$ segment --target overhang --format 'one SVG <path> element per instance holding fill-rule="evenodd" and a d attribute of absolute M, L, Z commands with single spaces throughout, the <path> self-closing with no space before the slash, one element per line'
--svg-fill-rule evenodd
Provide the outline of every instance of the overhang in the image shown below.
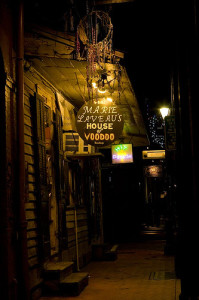
<path fill-rule="evenodd" d="M 64 35 L 61 33 L 54 32 L 47 29 L 42 33 L 42 29 L 35 29 L 38 33 L 36 37 L 32 32 L 32 35 L 28 33 L 25 40 L 25 52 L 26 58 L 35 69 L 45 78 L 75 107 L 76 111 L 86 102 L 89 100 L 87 84 L 87 61 L 83 60 L 78 61 L 73 58 L 74 46 L 74 39 L 70 36 Z M 144 123 L 140 109 L 133 89 L 127 73 L 125 67 L 121 66 L 121 80 L 119 90 L 116 82 L 111 96 L 120 109 L 124 117 L 124 126 L 123 133 L 117 143 L 132 143 L 134 147 L 139 146 L 147 146 L 149 143 Z M 118 67 L 113 64 L 107 63 L 106 66 L 107 71 L 114 72 L 114 68 Z M 59 55 L 56 53 L 59 47 Z M 67 51 L 65 53 L 65 47 Z"/>
<path fill-rule="evenodd" d="M 79 159 L 94 158 L 98 158 L 103 157 L 105 156 L 101 153 L 84 153 L 86 154 L 81 153 L 69 154 L 65 153 L 65 157 L 63 158 L 68 159 Z"/>

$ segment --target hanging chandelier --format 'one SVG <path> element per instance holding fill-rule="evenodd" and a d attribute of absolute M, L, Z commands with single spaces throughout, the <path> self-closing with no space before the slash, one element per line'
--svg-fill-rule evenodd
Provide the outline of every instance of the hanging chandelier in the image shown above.
<path fill-rule="evenodd" d="M 121 69 L 119 63 L 115 64 L 114 68 L 110 68 L 109 64 L 113 64 L 114 58 L 112 48 L 113 26 L 111 20 L 109 16 L 106 12 L 100 11 L 93 11 L 88 14 L 82 19 L 81 19 L 77 29 L 77 59 L 81 59 L 80 48 L 80 40 L 84 47 L 84 53 L 86 53 L 87 67 L 87 82 L 88 94 L 89 100 L 101 101 L 105 97 L 111 99 L 111 96 L 116 88 L 119 86 L 119 82 L 116 87 L 116 81 L 120 82 L 119 81 L 121 76 Z"/>

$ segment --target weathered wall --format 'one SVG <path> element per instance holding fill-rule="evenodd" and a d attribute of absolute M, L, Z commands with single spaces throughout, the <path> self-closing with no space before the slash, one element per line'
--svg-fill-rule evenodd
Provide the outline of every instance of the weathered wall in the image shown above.
<path fill-rule="evenodd" d="M 16 170 L 16 98 L 15 81 L 16 77 L 15 70 L 15 61 L 14 57 L 16 57 L 13 41 L 13 24 L 12 11 L 7 1 L 1 1 L 0 4 L 0 130 L 1 134 L 0 153 L 0 235 L 1 245 L 0 260 L 1 270 L 0 275 L 1 295 L 2 299 L 16 299 L 17 283 L 16 278 L 17 278 L 16 255 L 16 230 L 15 226 L 16 220 L 16 212 L 15 208 L 16 196 L 15 183 L 14 178 Z"/>
<path fill-rule="evenodd" d="M 28 259 L 30 270 L 30 287 L 33 294 L 33 298 L 37 297 L 43 280 L 41 271 L 43 263 L 49 260 L 54 260 L 58 259 L 61 252 L 63 259 L 76 261 L 75 240 L 75 230 L 73 217 L 70 214 L 75 212 L 70 210 L 66 214 L 66 223 L 68 240 L 64 246 L 64 252 L 60 247 L 60 242 L 58 238 L 60 236 L 59 227 L 59 213 L 58 200 L 56 190 L 56 180 L 54 136 L 54 127 L 55 121 L 53 118 L 53 113 L 58 105 L 63 104 L 61 110 L 63 119 L 67 124 L 67 129 L 72 129 L 70 122 L 70 117 L 73 113 L 73 108 L 70 104 L 68 108 L 64 103 L 61 95 L 58 95 L 51 85 L 41 77 L 39 73 L 27 64 L 25 64 L 25 88 L 24 119 L 25 125 L 24 129 L 25 151 L 26 183 L 26 216 L 28 224 L 27 230 L 28 240 Z M 50 242 L 50 255 L 43 260 L 41 257 L 40 238 L 38 234 L 41 230 L 39 220 L 40 215 L 38 202 L 40 201 L 37 195 L 37 181 L 35 140 L 34 136 L 35 116 L 32 109 L 32 103 L 35 92 L 44 99 L 45 105 L 49 108 L 50 114 L 50 122 L 49 126 L 50 130 L 46 132 L 46 162 L 47 184 L 46 189 L 49 196 L 49 220 Z M 82 265 L 88 262 L 88 256 L 91 253 L 88 245 L 88 235 L 87 212 L 84 208 L 77 213 L 79 249 L 80 257 L 80 264 Z M 66 170 L 66 179 L 68 174 Z M 61 198 L 59 201 L 63 201 Z"/>
<path fill-rule="evenodd" d="M 80 268 L 91 260 L 91 246 L 89 242 L 88 231 L 88 216 L 87 209 L 85 208 L 77 208 L 76 214 L 76 218 L 75 215 L 75 211 L 73 207 L 67 209 L 66 214 L 66 222 L 68 237 L 68 260 L 72 261 L 76 261 L 77 260 L 77 256 L 78 254 L 79 266 Z"/>
<path fill-rule="evenodd" d="M 15 70 L 16 54 L 14 46 L 15 41 L 14 40 L 15 32 L 13 32 L 13 28 L 15 28 L 14 23 L 14 17 L 13 16 L 15 12 L 12 8 L 10 1 L 2 0 L 0 3 L 0 46 L 4 62 L 5 71 L 11 78 L 15 80 L 16 78 Z"/>
<path fill-rule="evenodd" d="M 2 279 L 0 282 L 2 284 L 1 293 L 2 299 L 9 299 L 14 300 L 17 296 L 17 267 L 17 251 L 17 219 L 19 206 L 16 196 L 16 183 L 18 179 L 17 164 L 17 126 L 16 103 L 16 55 L 14 46 L 16 42 L 15 39 L 16 33 L 12 30 L 16 27 L 12 20 L 16 18 L 9 6 L 10 1 L 2 0 L 0 3 L 0 130 L 1 134 L 0 155 L 0 223 L 1 257 L 2 261 L 1 266 L 1 271 Z M 25 185 L 25 209 L 27 224 L 27 235 L 28 257 L 30 284 L 31 294 L 34 299 L 39 296 L 42 280 L 42 264 L 39 233 L 40 233 L 38 203 L 37 194 L 37 180 L 36 171 L 34 129 L 34 122 L 35 117 L 31 108 L 31 98 L 36 93 L 42 97 L 46 106 L 53 112 L 59 104 L 55 102 L 59 100 L 63 119 L 64 130 L 73 130 L 75 121 L 73 107 L 70 103 L 64 103 L 65 99 L 56 92 L 52 85 L 43 78 L 39 77 L 38 73 L 34 71 L 32 67 L 25 63 L 25 68 L 24 81 L 25 85 L 24 104 L 24 139 L 26 180 Z M 56 190 L 53 148 L 46 146 L 47 150 L 47 161 L 49 159 L 47 166 L 47 177 L 48 185 L 51 189 L 49 195 L 49 217 L 50 243 L 51 247 L 50 251 L 50 255 L 58 255 L 59 249 L 59 227 L 58 210 Z M 88 217 L 86 208 L 81 208 L 77 210 L 77 232 L 80 267 L 89 261 L 91 257 L 91 249 L 89 244 Z M 68 238 L 66 247 L 69 247 L 63 253 L 71 260 L 76 260 L 76 243 L 74 209 L 68 208 L 66 215 L 66 223 Z M 53 129 L 53 115 L 51 115 L 51 134 L 48 142 L 52 143 Z"/>
<path fill-rule="evenodd" d="M 39 225 L 38 223 L 39 213 L 38 208 L 39 209 L 37 194 L 35 162 L 36 156 L 35 158 L 34 131 L 34 118 L 36 118 L 31 107 L 31 99 L 33 99 L 35 92 L 42 96 L 47 106 L 54 110 L 55 108 L 55 95 L 51 89 L 40 82 L 36 74 L 27 71 L 25 74 L 25 92 L 24 115 L 24 119 L 25 125 L 24 129 L 25 149 L 26 184 L 26 216 L 28 223 L 27 231 L 28 239 L 28 259 L 30 270 L 30 287 L 33 291 L 40 286 L 42 282 L 41 265 L 42 261 L 39 244 L 40 242 L 38 234 Z M 55 192 L 52 192 L 52 196 L 49 199 L 49 211 L 51 222 L 49 225 L 51 232 L 51 241 L 53 254 L 58 253 L 57 228 L 57 204 Z M 55 186 L 52 169 L 51 171 L 52 178 L 48 178 L 53 186 Z"/>
<path fill-rule="evenodd" d="M 101 178 L 99 158 L 94 158 L 87 156 L 83 157 L 76 155 L 73 158 L 69 156 L 69 163 L 68 178 L 67 178 L 69 187 L 68 190 L 68 195 L 69 205 L 67 206 L 66 217 L 68 248 L 66 253 L 65 251 L 65 259 L 76 261 L 78 256 L 78 262 L 80 268 L 89 262 L 92 258 L 92 244 L 103 243 L 102 213 L 101 192 Z"/>

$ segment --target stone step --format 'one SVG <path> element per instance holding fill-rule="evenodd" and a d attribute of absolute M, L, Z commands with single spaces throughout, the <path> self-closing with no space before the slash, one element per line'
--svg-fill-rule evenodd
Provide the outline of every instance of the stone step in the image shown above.
<path fill-rule="evenodd" d="M 93 244 L 92 247 L 92 259 L 95 260 L 103 260 L 104 254 L 108 249 L 108 245 L 104 243 L 101 243 L 97 244 Z"/>
<path fill-rule="evenodd" d="M 93 260 L 104 261 L 102 260 L 109 261 L 107 260 L 113 261 L 117 259 L 117 249 L 119 245 L 108 246 L 107 244 L 96 244 L 94 245 L 93 246 L 93 254 L 92 258 Z"/>
<path fill-rule="evenodd" d="M 88 285 L 88 281 L 89 275 L 88 273 L 78 272 L 77 273 L 73 273 L 66 277 L 65 278 L 65 279 L 60 282 L 60 289 L 61 295 L 70 296 L 78 296 L 84 288 Z"/>
<path fill-rule="evenodd" d="M 44 281 L 53 281 L 57 283 L 61 282 L 64 278 L 72 273 L 74 268 L 74 263 L 70 261 L 68 262 L 49 262 L 44 266 L 44 270 L 43 275 Z"/>
<path fill-rule="evenodd" d="M 112 252 L 114 252 L 118 250 L 116 249 L 120 246 L 116 244 L 115 246 L 114 244 L 110 250 Z"/>
<path fill-rule="evenodd" d="M 112 246 L 112 248 L 108 250 L 104 253 L 104 260 L 113 261 L 117 259 L 117 249 L 119 245 L 116 245 Z"/>

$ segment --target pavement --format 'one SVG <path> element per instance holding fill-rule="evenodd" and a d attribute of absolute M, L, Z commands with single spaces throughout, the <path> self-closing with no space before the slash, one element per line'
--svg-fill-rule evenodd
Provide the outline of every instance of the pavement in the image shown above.
<path fill-rule="evenodd" d="M 61 300 L 65 299 L 70 300 L 76 298 L 79 300 L 175 300 L 179 299 L 180 291 L 180 280 L 176 278 L 175 274 L 174 259 L 172 255 L 168 256 L 164 255 L 164 251 L 165 241 L 159 233 L 159 239 L 154 237 L 158 235 L 158 233 L 150 229 L 149 231 L 143 234 L 142 238 L 138 241 L 130 243 L 119 244 L 118 251 L 118 258 L 114 261 L 92 261 L 80 271 L 89 273 L 89 285 L 83 290 L 79 296 L 75 297 L 43 297 L 39 300 Z"/>

